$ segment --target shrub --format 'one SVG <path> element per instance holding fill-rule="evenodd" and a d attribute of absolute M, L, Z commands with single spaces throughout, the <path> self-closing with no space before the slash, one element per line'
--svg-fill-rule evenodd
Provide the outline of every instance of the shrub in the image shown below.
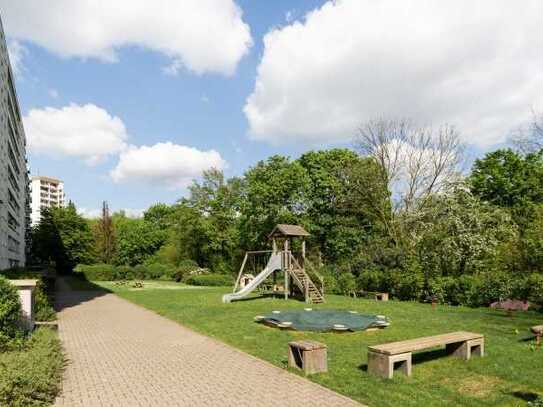
<path fill-rule="evenodd" d="M 386 291 L 385 286 L 384 279 L 385 275 L 382 271 L 375 269 L 370 269 L 361 272 L 357 280 L 357 286 L 360 291 L 379 292 Z"/>
<path fill-rule="evenodd" d="M 324 281 L 324 287 L 325 293 L 332 294 L 341 294 L 339 287 L 338 288 L 337 274 L 334 266 L 325 266 L 320 268 L 318 272 L 322 277 Z"/>
<path fill-rule="evenodd" d="M 526 280 L 527 294 L 527 299 L 541 307 L 543 307 L 543 274 L 533 273 L 528 276 Z"/>
<path fill-rule="evenodd" d="M 74 273 L 82 275 L 86 279 L 90 281 L 111 281 L 115 280 L 116 276 L 116 271 L 114 266 L 105 264 L 100 264 L 88 265 L 78 264 L 74 269 Z"/>
<path fill-rule="evenodd" d="M 20 326 L 20 321 L 22 314 L 21 306 L 16 288 L 11 284 L 4 277 L 0 277 L 0 351 L 7 348 L 11 340 L 20 335 L 21 331 Z"/>
<path fill-rule="evenodd" d="M 230 286 L 234 284 L 233 277 L 229 275 L 219 274 L 207 274 L 205 275 L 193 275 L 187 278 L 185 282 L 190 285 L 201 286 Z"/>
<path fill-rule="evenodd" d="M 63 363 L 63 357 L 60 342 L 55 332 L 49 329 L 37 329 L 21 350 L 0 353 L 0 405 L 11 406 L 44 406 L 52 404 L 59 390 Z"/>
<path fill-rule="evenodd" d="M 118 266 L 114 268 L 114 272 L 115 280 L 130 280 L 134 279 L 134 275 L 133 268 L 129 266 Z"/>
<path fill-rule="evenodd" d="M 410 300 L 419 299 L 422 295 L 424 284 L 424 277 L 418 265 L 412 265 L 407 270 L 397 269 L 389 273 L 388 277 L 389 283 L 389 291 L 391 295 L 401 300 Z"/>
<path fill-rule="evenodd" d="M 356 281 L 353 275 L 348 271 L 343 271 L 339 276 L 337 280 L 338 289 L 341 293 L 345 295 L 349 295 L 356 292 Z"/>
<path fill-rule="evenodd" d="M 191 260 L 182 260 L 176 268 L 172 276 L 174 281 L 179 282 L 183 280 L 187 275 L 196 270 L 199 268 L 197 263 Z"/>

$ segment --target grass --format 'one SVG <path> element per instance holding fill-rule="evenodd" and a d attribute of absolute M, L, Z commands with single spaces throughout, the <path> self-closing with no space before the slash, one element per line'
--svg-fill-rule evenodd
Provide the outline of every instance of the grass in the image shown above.
<path fill-rule="evenodd" d="M 269 313 L 273 310 L 303 309 L 305 304 L 299 301 L 268 298 L 258 298 L 226 304 L 221 304 L 221 297 L 228 289 L 218 288 L 163 289 L 160 285 L 168 286 L 175 283 L 156 283 L 152 285 L 145 283 L 143 289 L 135 290 L 125 286 L 117 286 L 111 283 L 97 283 L 121 296 L 204 334 L 222 341 L 282 368 L 287 368 L 287 343 L 292 340 L 305 338 L 327 343 L 329 372 L 309 377 L 314 381 L 354 399 L 373 406 L 455 406 L 459 405 L 482 406 L 520 406 L 543 394 L 543 350 L 534 350 L 534 342 L 528 330 L 530 326 L 543 323 L 543 315 L 531 312 L 508 315 L 504 312 L 484 308 L 474 309 L 459 307 L 440 306 L 434 311 L 430 305 L 411 302 L 382 302 L 329 295 L 326 304 L 311 306 L 315 309 L 323 308 L 355 310 L 362 313 L 387 315 L 392 322 L 390 327 L 380 331 L 337 334 L 283 331 L 255 323 L 254 316 Z M 475 358 L 468 362 L 446 356 L 441 349 L 414 354 L 413 375 L 409 378 L 397 373 L 392 381 L 370 376 L 367 372 L 367 346 L 381 343 L 449 332 L 458 330 L 478 332 L 486 335 L 486 358 Z"/>

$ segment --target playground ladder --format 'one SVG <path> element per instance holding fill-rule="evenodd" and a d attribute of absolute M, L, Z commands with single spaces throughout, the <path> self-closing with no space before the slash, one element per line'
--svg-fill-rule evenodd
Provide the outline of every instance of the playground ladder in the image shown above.
<path fill-rule="evenodd" d="M 291 257 L 290 266 L 288 269 L 289 273 L 298 287 L 304 294 L 306 302 L 311 303 L 324 303 L 324 297 L 323 292 L 321 292 L 315 284 L 310 277 L 300 265 L 292 254 L 290 254 Z"/>

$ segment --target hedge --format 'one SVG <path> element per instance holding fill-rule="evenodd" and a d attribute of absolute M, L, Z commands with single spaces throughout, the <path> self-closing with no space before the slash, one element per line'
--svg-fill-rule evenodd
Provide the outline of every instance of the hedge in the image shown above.
<path fill-rule="evenodd" d="M 0 353 L 0 406 L 44 406 L 51 405 L 59 391 L 64 361 L 60 342 L 55 332 L 45 327 L 34 332 L 21 349 Z"/>
<path fill-rule="evenodd" d="M 75 267 L 74 272 L 78 275 L 82 276 L 89 281 L 104 281 L 127 280 L 139 279 L 140 280 L 171 280 L 180 281 L 188 274 L 193 271 L 198 269 L 197 264 L 191 261 L 183 261 L 177 267 L 172 265 L 155 263 L 142 265 L 130 266 L 118 266 L 103 264 L 86 265 L 80 264 Z"/>
<path fill-rule="evenodd" d="M 202 275 L 195 275 L 188 277 L 185 281 L 186 284 L 197 286 L 232 286 L 234 283 L 232 276 L 223 274 L 206 274 Z"/>

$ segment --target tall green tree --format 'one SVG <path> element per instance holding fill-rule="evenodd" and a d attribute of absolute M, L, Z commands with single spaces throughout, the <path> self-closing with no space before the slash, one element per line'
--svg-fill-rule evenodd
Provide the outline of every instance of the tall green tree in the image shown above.
<path fill-rule="evenodd" d="M 135 265 L 142 264 L 154 255 L 162 246 L 165 242 L 167 237 L 167 231 L 160 227 L 160 225 L 146 220 L 142 218 L 129 218 L 122 212 L 113 214 L 112 221 L 115 229 L 116 237 L 116 245 L 115 250 L 114 263 L 120 265 Z"/>
<path fill-rule="evenodd" d="M 469 180 L 472 192 L 483 200 L 495 205 L 512 208 L 532 203 L 543 204 L 543 151 L 528 154 L 524 156 L 510 149 L 502 149 L 487 154 L 481 159 L 475 161 Z"/>
<path fill-rule="evenodd" d="M 96 260 L 96 255 L 94 251 L 93 239 L 91 231 L 87 222 L 82 216 L 78 214 L 75 206 L 71 201 L 66 208 L 53 208 L 47 209 L 42 212 L 42 218 L 39 224 L 33 229 L 32 236 L 33 243 L 32 248 L 33 252 L 32 255 L 35 261 L 45 263 L 54 263 L 60 272 L 70 272 L 77 263 L 89 264 Z"/>
<path fill-rule="evenodd" d="M 245 249 L 259 249 L 268 245 L 267 237 L 277 223 L 303 224 L 307 206 L 304 200 L 309 180 L 306 171 L 298 161 L 293 161 L 286 157 L 276 155 L 259 162 L 245 173 L 244 182 L 243 199 L 241 207 L 240 228 L 242 242 Z"/>
<path fill-rule="evenodd" d="M 364 162 L 368 160 L 361 158 L 351 150 L 343 149 L 333 149 L 329 150 L 311 151 L 302 155 L 298 161 L 306 173 L 307 180 L 303 200 L 306 204 L 305 213 L 306 225 L 312 235 L 311 242 L 321 253 L 326 261 L 332 262 L 345 261 L 352 258 L 358 253 L 372 231 L 372 224 L 368 213 L 347 203 L 351 196 L 349 189 L 354 177 L 374 177 L 373 172 L 368 171 L 364 172 Z"/>

